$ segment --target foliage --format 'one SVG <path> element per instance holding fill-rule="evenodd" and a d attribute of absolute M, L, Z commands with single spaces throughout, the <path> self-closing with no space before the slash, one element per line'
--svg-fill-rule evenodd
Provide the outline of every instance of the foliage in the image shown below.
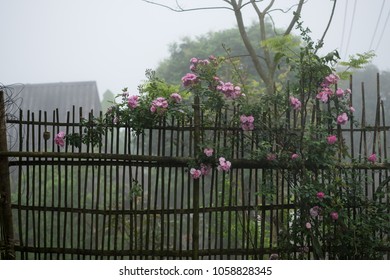
<path fill-rule="evenodd" d="M 356 89 L 353 99 L 354 107 L 357 109 L 354 115 L 355 119 L 361 121 L 363 116 L 361 108 L 363 108 L 363 102 L 365 105 L 364 120 L 366 125 L 375 125 L 376 119 L 377 117 L 376 112 L 378 105 L 378 92 L 379 94 L 380 102 L 383 103 L 385 120 L 388 120 L 390 117 L 388 108 L 390 108 L 390 72 L 386 71 L 380 71 L 375 65 L 371 64 L 363 68 L 354 71 L 353 76 L 347 80 L 339 82 L 339 86 L 344 87 L 349 87 Z M 337 70 L 342 73 L 345 68 L 341 68 Z M 380 74 L 379 84 L 377 77 L 378 73 Z M 364 85 L 364 97 L 362 89 Z"/>
<path fill-rule="evenodd" d="M 346 68 L 342 73 L 341 77 L 345 79 L 347 79 L 349 75 L 353 73 L 347 70 L 352 69 L 362 69 L 364 64 L 365 65 L 371 62 L 371 60 L 375 57 L 375 53 L 373 51 L 369 51 L 362 54 L 358 54 L 350 56 L 349 61 L 343 61 L 339 63 L 341 67 L 342 66 Z"/>
<path fill-rule="evenodd" d="M 161 62 L 156 69 L 156 73 L 168 83 L 175 84 L 188 70 L 188 57 L 207 57 L 211 54 L 220 57 L 225 57 L 235 63 L 240 70 L 242 78 L 244 79 L 247 87 L 252 83 L 256 85 L 256 91 L 259 92 L 264 86 L 254 68 L 253 63 L 246 49 L 239 32 L 238 28 L 233 28 L 220 31 L 212 32 L 194 38 L 186 37 L 177 42 L 172 43 L 169 48 L 169 57 Z M 285 53 L 292 52 L 299 49 L 299 37 L 291 35 L 285 36 L 276 35 L 276 33 L 284 33 L 279 30 L 274 30 L 270 22 L 266 22 L 265 25 L 266 36 L 268 39 L 261 43 L 261 35 L 256 23 L 251 24 L 247 29 L 248 36 L 253 46 L 255 46 L 258 57 L 264 57 L 264 47 L 269 48 L 274 54 L 278 68 L 277 75 L 287 75 L 289 70 L 284 60 L 282 59 Z M 219 73 L 220 77 L 227 80 L 231 80 L 236 73 L 233 68 L 222 65 Z M 263 64 L 266 62 L 259 60 Z"/>
<path fill-rule="evenodd" d="M 290 258 L 289 252 L 299 252 L 298 258 L 310 258 L 310 250 L 316 259 L 322 259 L 326 257 L 330 259 L 382 259 L 379 248 L 388 245 L 389 241 L 380 237 L 380 235 L 390 230 L 388 211 L 382 199 L 389 194 L 383 185 L 376 191 L 372 199 L 368 199 L 361 186 L 362 175 L 344 170 L 340 171 L 335 166 L 322 175 L 309 171 L 300 174 L 300 181 L 306 184 L 294 186 L 296 211 L 290 213 L 291 223 L 281 234 L 282 254 L 283 258 Z"/>

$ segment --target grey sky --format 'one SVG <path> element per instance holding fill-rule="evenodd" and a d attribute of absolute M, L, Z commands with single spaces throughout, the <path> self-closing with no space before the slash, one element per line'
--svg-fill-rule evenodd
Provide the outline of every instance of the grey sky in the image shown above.
<path fill-rule="evenodd" d="M 144 71 L 148 68 L 155 68 L 160 61 L 167 57 L 169 44 L 185 36 L 194 36 L 235 26 L 235 18 L 230 10 L 217 10 L 186 13 L 177 13 L 136 0 L 0 0 L 0 32 L 1 36 L 0 55 L 0 84 L 23 83 L 36 83 L 96 80 L 101 95 L 108 89 L 118 94 L 123 87 L 128 87 L 135 94 L 137 86 L 144 78 Z M 390 12 L 390 1 L 385 1 L 373 42 L 372 40 L 382 6 L 383 0 L 338 0 L 335 18 L 325 40 L 325 51 L 339 49 L 342 55 L 368 51 L 371 44 L 373 49 L 377 48 L 374 63 L 382 70 L 390 70 L 390 56 L 388 52 L 390 45 L 390 21 L 384 26 Z M 327 24 L 333 3 L 329 0 L 309 0 L 303 9 L 302 20 L 313 32 L 312 37 L 316 40 L 320 38 Z M 220 5 L 222 0 L 182 0 L 183 5 L 194 8 L 194 4 Z M 274 20 L 278 28 L 286 26 L 290 15 L 275 12 Z M 276 0 L 284 8 L 298 1 L 288 0 Z M 246 21 L 249 25 L 254 17 L 253 13 L 247 13 Z M 383 32 L 383 38 L 378 46 L 378 40 Z M 167 4 L 175 1 L 165 0 Z M 348 7 L 345 14 L 346 2 Z M 350 30 L 353 17 L 353 26 Z"/>

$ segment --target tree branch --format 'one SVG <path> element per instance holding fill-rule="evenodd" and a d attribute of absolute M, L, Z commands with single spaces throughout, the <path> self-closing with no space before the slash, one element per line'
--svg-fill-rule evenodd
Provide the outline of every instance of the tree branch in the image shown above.
<path fill-rule="evenodd" d="M 334 2 L 332 10 L 331 15 L 326 28 L 320 40 L 319 41 L 315 51 L 316 54 L 318 50 L 322 47 L 324 39 L 329 28 L 331 24 L 334 14 L 336 6 L 337 0 L 333 0 Z"/>
<path fill-rule="evenodd" d="M 276 0 L 272 0 L 262 13 L 262 11 L 261 11 L 257 5 L 255 0 L 251 0 L 252 5 L 258 16 L 259 23 L 260 29 L 261 42 L 263 42 L 267 40 L 267 36 L 265 26 L 266 25 L 265 20 L 265 16 L 267 12 L 272 6 Z M 271 58 L 270 52 L 269 51 L 267 47 L 264 47 L 263 49 L 266 63 L 268 68 L 268 74 L 269 76 L 273 76 L 274 72 L 274 64 Z"/>
<path fill-rule="evenodd" d="M 217 7 L 219 6 L 213 7 L 205 7 L 193 8 L 185 9 L 180 6 L 176 0 L 176 3 L 178 7 L 176 8 L 171 7 L 171 6 L 158 3 L 154 1 L 144 0 L 140 0 L 147 3 L 165 8 L 175 12 L 186 12 L 204 10 L 212 10 L 221 9 L 225 9 L 233 11 L 233 9 L 228 7 L 223 6 Z M 225 2 L 227 2 L 226 0 Z"/>
<path fill-rule="evenodd" d="M 295 4 L 288 8 L 289 9 L 284 10 L 280 8 L 276 9 L 271 9 L 273 10 L 268 11 L 268 14 L 272 12 L 279 11 L 286 14 L 287 13 L 293 9 L 295 7 L 299 5 L 299 3 L 297 4 Z M 308 0 L 305 0 L 304 3 L 304 4 L 307 3 Z"/>
<path fill-rule="evenodd" d="M 295 12 L 293 18 L 290 23 L 290 24 L 284 33 L 284 35 L 286 35 L 290 34 L 291 31 L 295 24 L 299 18 L 302 10 L 303 5 L 305 2 L 304 0 L 300 0 L 298 4 L 297 10 Z"/>
<path fill-rule="evenodd" d="M 243 21 L 243 17 L 241 12 L 241 8 L 236 1 L 237 0 L 231 0 L 232 7 L 233 7 L 238 27 L 241 37 L 246 48 L 251 58 L 254 65 L 254 67 L 256 71 L 267 86 L 267 89 L 270 82 L 267 73 L 261 64 L 257 56 L 257 54 L 251 42 L 245 29 L 245 26 Z"/>
<path fill-rule="evenodd" d="M 264 9 L 263 13 L 267 13 L 274 4 L 275 0 L 272 0 L 268 6 Z M 257 1 L 253 1 L 253 5 L 255 2 Z"/>

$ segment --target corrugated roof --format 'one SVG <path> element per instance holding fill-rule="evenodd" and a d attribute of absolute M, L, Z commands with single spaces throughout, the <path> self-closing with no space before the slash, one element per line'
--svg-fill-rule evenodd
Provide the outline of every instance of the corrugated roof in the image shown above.
<path fill-rule="evenodd" d="M 18 98 L 22 100 L 20 107 L 25 113 L 28 110 L 37 114 L 40 111 L 47 111 L 49 115 L 58 108 L 60 121 L 64 121 L 68 111 L 71 113 L 75 105 L 77 116 L 79 111 L 79 107 L 82 107 L 84 118 L 92 110 L 94 111 L 94 115 L 97 116 L 101 110 L 101 105 L 97 88 L 97 85 L 95 81 L 86 81 L 84 82 L 66 82 L 52 83 L 32 84 L 28 84 L 13 86 L 13 91 L 18 94 Z"/>

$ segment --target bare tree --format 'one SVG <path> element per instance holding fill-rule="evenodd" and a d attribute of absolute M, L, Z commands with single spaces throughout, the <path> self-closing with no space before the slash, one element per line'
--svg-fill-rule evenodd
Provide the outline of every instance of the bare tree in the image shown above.
<path fill-rule="evenodd" d="M 186 12 L 203 10 L 224 9 L 230 10 L 234 13 L 239 31 L 247 51 L 253 63 L 254 67 L 260 78 L 264 81 L 267 91 L 271 95 L 274 91 L 275 76 L 279 60 L 274 55 L 264 42 L 271 37 L 266 31 L 266 21 L 268 17 L 273 22 L 271 15 L 272 12 L 280 11 L 286 13 L 294 9 L 293 15 L 289 24 L 280 36 L 285 36 L 289 35 L 297 22 L 300 16 L 305 0 L 299 0 L 287 10 L 273 8 L 276 0 L 251 0 L 247 1 L 239 0 L 221 0 L 221 6 L 207 6 L 191 8 L 183 8 L 179 0 L 176 0 L 176 6 L 170 6 L 156 1 L 142 0 L 142 1 L 169 9 L 175 12 Z M 251 7 L 256 13 L 258 22 L 260 35 L 260 39 L 263 50 L 263 56 L 259 56 L 252 42 L 248 36 L 247 30 L 245 26 L 243 12 L 243 7 Z M 276 33 L 271 36 L 277 35 Z"/>

